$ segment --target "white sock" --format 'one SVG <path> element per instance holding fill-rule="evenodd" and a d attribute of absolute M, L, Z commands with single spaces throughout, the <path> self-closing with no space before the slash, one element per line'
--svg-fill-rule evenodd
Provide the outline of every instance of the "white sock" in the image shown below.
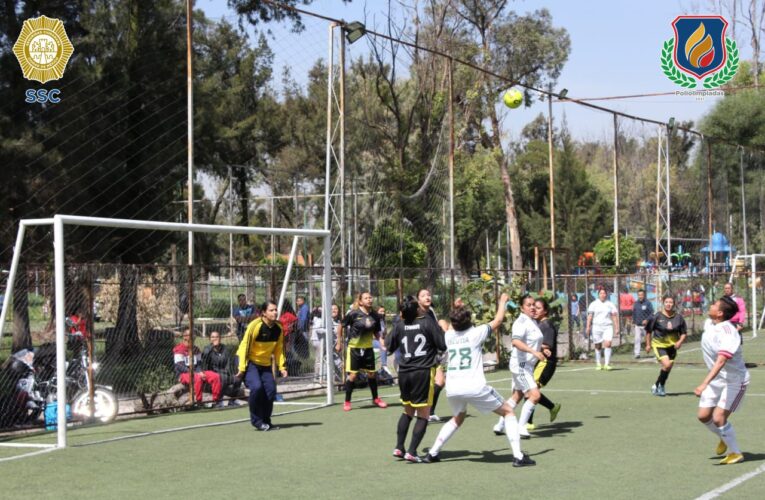
<path fill-rule="evenodd" d="M 428 453 L 432 456 L 437 456 L 441 449 L 452 436 L 459 428 L 454 421 L 451 419 L 442 426 L 442 427 L 432 447 L 430 448 Z"/>
<path fill-rule="evenodd" d="M 507 400 L 507 402 L 513 410 L 517 407 L 517 402 L 516 402 L 511 398 Z M 503 418 L 505 417 L 500 417 Z"/>
<path fill-rule="evenodd" d="M 730 422 L 727 422 L 725 426 L 719 428 L 720 437 L 724 441 L 728 448 L 728 453 L 735 453 L 740 454 L 741 452 L 736 438 L 736 434 L 734 429 Z"/>
<path fill-rule="evenodd" d="M 526 423 L 527 424 L 530 417 L 533 412 L 536 405 L 530 401 L 526 400 L 522 408 L 518 423 L 520 426 L 525 428 Z"/>
<path fill-rule="evenodd" d="M 599 365 L 601 364 L 601 353 L 600 349 L 595 349 L 595 354 L 596 364 Z"/>
<path fill-rule="evenodd" d="M 523 456 L 520 445 L 520 438 L 518 426 L 518 423 L 513 415 L 504 416 L 505 424 L 505 432 L 511 447 L 512 452 L 514 457 L 520 460 Z"/>
<path fill-rule="evenodd" d="M 711 419 L 703 424 L 713 433 L 717 436 L 720 437 L 720 432 L 719 428 L 715 425 L 712 419 Z"/>
<path fill-rule="evenodd" d="M 505 429 L 504 424 L 504 417 L 500 416 L 498 421 L 497 426 L 502 429 Z"/>
<path fill-rule="evenodd" d="M 609 347 L 607 347 L 604 349 L 605 353 L 605 365 L 610 365 L 610 361 L 612 349 Z"/>

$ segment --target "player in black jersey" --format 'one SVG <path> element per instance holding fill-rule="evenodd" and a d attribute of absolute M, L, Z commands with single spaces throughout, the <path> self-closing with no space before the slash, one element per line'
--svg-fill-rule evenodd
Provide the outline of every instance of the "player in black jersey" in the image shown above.
<path fill-rule="evenodd" d="M 348 374 L 346 385 L 344 411 L 350 411 L 353 386 L 359 371 L 366 372 L 374 404 L 381 408 L 385 408 L 389 405 L 378 397 L 378 387 L 376 377 L 373 338 L 379 338 L 380 332 L 380 318 L 372 308 L 373 296 L 367 291 L 359 293 L 350 311 L 349 311 L 337 328 L 337 340 L 335 348 L 337 352 L 342 352 L 344 340 L 344 332 L 347 332 L 348 342 L 345 369 Z"/>
<path fill-rule="evenodd" d="M 673 297 L 668 296 L 663 299 L 663 308 L 652 317 L 646 326 L 646 350 L 647 354 L 652 348 L 661 368 L 660 373 L 655 383 L 652 387 L 652 394 L 658 396 L 666 396 L 665 385 L 673 366 L 674 360 L 687 335 L 687 328 L 684 318 L 675 312 Z"/>
<path fill-rule="evenodd" d="M 435 409 L 438 402 L 439 396 L 445 385 L 445 366 L 448 360 L 445 355 L 436 359 L 436 371 L 434 381 L 434 393 L 429 422 L 440 422 L 440 418 L 435 413 Z M 418 291 L 417 296 L 417 300 L 420 311 L 420 315 L 424 315 L 430 318 L 438 327 L 442 336 L 446 330 L 445 326 L 449 326 L 447 322 L 438 319 L 432 307 L 432 293 L 427 289 L 423 288 Z"/>
<path fill-rule="evenodd" d="M 397 444 L 392 455 L 416 463 L 422 462 L 417 454 L 417 449 L 426 431 L 433 398 L 436 359 L 438 355 L 446 350 L 444 335 L 433 319 L 423 312 L 417 299 L 408 295 L 401 307 L 401 321 L 397 322 L 390 336 L 388 350 L 390 354 L 400 349 L 401 358 L 399 368 L 399 385 L 404 411 L 399 420 L 397 427 Z M 417 419 L 408 451 L 404 453 L 404 445 L 410 424 L 415 414 Z"/>
<path fill-rule="evenodd" d="M 557 329 L 548 317 L 549 311 L 549 306 L 546 300 L 539 298 L 535 300 L 535 318 L 539 328 L 543 335 L 542 348 L 545 359 L 537 363 L 534 372 L 534 378 L 540 389 L 547 385 L 555 372 L 557 363 Z M 550 422 L 554 422 L 561 407 L 561 403 L 553 403 L 545 394 L 541 394 L 539 403 L 550 411 Z M 534 414 L 533 412 L 527 423 L 527 430 L 531 430 L 534 428 L 533 419 Z"/>

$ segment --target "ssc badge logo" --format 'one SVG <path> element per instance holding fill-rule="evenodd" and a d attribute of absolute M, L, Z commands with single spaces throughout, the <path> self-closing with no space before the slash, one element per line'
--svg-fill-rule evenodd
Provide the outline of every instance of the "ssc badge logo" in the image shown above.
<path fill-rule="evenodd" d="M 664 73 L 672 82 L 685 88 L 696 88 L 700 80 L 705 89 L 714 89 L 729 82 L 736 74 L 739 64 L 739 54 L 735 40 L 724 37 L 729 23 L 721 16 L 678 16 L 672 23 L 675 37 L 664 42 L 661 57 L 661 67 Z"/>
<path fill-rule="evenodd" d="M 24 78 L 42 83 L 62 78 L 66 66 L 74 50 L 73 46 L 68 38 L 62 21 L 44 16 L 25 20 L 20 35 L 13 47 L 13 51 L 21 66 Z"/>

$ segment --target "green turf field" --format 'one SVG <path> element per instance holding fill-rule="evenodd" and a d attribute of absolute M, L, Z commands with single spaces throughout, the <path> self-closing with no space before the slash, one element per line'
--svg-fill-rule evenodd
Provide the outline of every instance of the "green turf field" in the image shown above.
<path fill-rule="evenodd" d="M 563 364 L 545 394 L 564 405 L 556 423 L 549 425 L 547 411 L 540 407 L 537 413 L 538 430 L 521 446 L 539 463 L 535 468 L 513 469 L 507 440 L 492 433 L 495 417 L 473 414 L 442 451 L 442 463 L 415 465 L 395 460 L 390 454 L 395 443 L 395 426 L 400 412 L 395 404 L 384 410 L 372 407 L 367 400 L 355 404 L 352 412 L 344 413 L 339 405 L 275 417 L 282 430 L 265 433 L 255 432 L 246 421 L 247 410 L 199 411 L 122 422 L 69 432 L 70 448 L 0 463 L 0 498 L 15 498 L 32 487 L 35 498 L 265 498 L 390 498 L 408 496 L 432 496 L 436 498 L 483 498 L 521 494 L 526 498 L 696 498 L 752 472 L 762 472 L 722 494 L 721 498 L 764 498 L 765 493 L 765 379 L 761 367 L 749 369 L 753 379 L 741 410 L 732 417 L 747 461 L 736 465 L 718 467 L 713 452 L 717 439 L 695 420 L 697 401 L 692 392 L 706 372 L 699 365 L 678 365 L 667 383 L 668 398 L 653 397 L 649 391 L 659 369 L 653 361 L 633 362 L 630 356 L 620 356 L 613 372 L 595 372 L 590 362 Z M 92 441 L 213 422 L 223 423 L 214 427 L 196 428 L 86 446 Z M 760 362 L 765 358 L 765 342 L 760 338 L 745 341 L 746 360 Z M 490 382 L 503 393 L 510 392 L 509 372 L 501 371 L 489 375 Z M 685 346 L 678 361 L 700 362 L 697 342 Z M 441 425 L 431 424 L 423 444 L 426 449 L 434 440 Z M 0 448 L 0 459 L 31 451 Z M 277 413 L 305 409 L 305 405 L 279 405 Z M 397 402 L 396 387 L 382 390 L 390 403 Z M 25 438 L 29 441 L 52 442 L 52 434 Z M 367 388 L 356 391 L 355 399 L 369 399 Z M 444 416 L 448 407 L 444 397 L 436 412 Z"/>

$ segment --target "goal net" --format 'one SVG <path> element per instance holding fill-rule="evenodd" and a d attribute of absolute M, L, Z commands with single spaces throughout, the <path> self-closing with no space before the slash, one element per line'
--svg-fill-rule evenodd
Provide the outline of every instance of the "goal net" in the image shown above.
<path fill-rule="evenodd" d="M 333 351 L 332 319 L 323 305 L 334 302 L 329 230 L 246 227 L 178 223 L 56 215 L 53 219 L 21 220 L 11 267 L 3 276 L 2 316 L 0 320 L 0 362 L 0 445 L 60 448 L 67 446 L 67 426 L 92 422 L 107 422 L 117 418 L 176 411 L 190 406 L 225 407 L 246 404 L 246 390 L 236 379 L 236 349 L 248 323 L 258 316 L 261 303 L 270 299 L 278 303 L 280 320 L 285 327 L 285 350 L 288 378 L 278 380 L 278 401 L 299 395 L 321 396 L 317 405 L 332 404 L 337 367 Z M 291 238 L 291 253 L 280 256 L 278 265 L 240 265 L 231 261 L 187 264 L 189 252 L 203 262 L 205 246 L 215 238 Z M 104 262 L 107 258 L 93 259 L 74 249 L 67 239 L 90 242 L 103 255 L 114 255 L 102 250 L 108 245 L 146 246 L 149 241 L 154 248 L 146 262 Z M 183 359 L 192 368 L 219 372 L 221 401 L 212 401 L 213 384 L 204 382 L 200 393 L 193 379 L 182 385 L 175 365 L 174 348 L 185 341 L 196 355 Z M 23 261 L 30 244 L 50 243 L 50 227 L 53 235 L 53 258 L 37 258 L 35 263 Z M 55 444 L 43 438 L 20 444 L 15 436 L 42 428 L 57 430 Z M 193 235 L 194 247 L 187 249 L 185 240 Z"/>

